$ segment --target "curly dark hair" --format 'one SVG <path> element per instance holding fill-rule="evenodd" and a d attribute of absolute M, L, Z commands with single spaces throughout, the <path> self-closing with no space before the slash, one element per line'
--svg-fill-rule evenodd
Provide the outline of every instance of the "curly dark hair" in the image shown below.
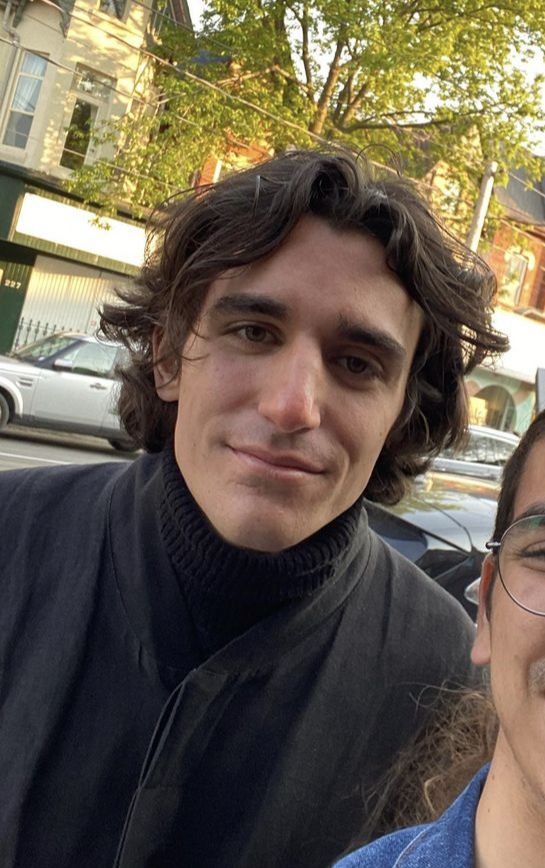
<path fill-rule="evenodd" d="M 100 325 L 107 337 L 124 344 L 130 351 L 130 362 L 121 373 L 123 382 L 119 406 L 122 423 L 135 443 L 149 451 L 159 451 L 173 436 L 177 407 L 160 400 L 154 388 L 152 334 L 159 329 L 163 353 L 181 366 L 185 342 L 195 327 L 211 282 L 229 269 L 247 266 L 276 252 L 305 214 L 317 215 L 338 230 L 355 230 L 379 240 L 384 246 L 389 267 L 400 277 L 409 294 L 425 312 L 425 325 L 413 361 L 404 407 L 382 450 L 365 492 L 369 499 L 390 504 L 400 500 L 410 479 L 427 468 L 430 460 L 444 446 L 458 445 L 467 428 L 467 400 L 462 377 L 487 356 L 507 349 L 507 339 L 491 327 L 491 302 L 496 286 L 494 275 L 486 264 L 442 228 L 410 182 L 387 174 L 376 178 L 366 161 L 347 152 L 291 151 L 205 188 L 190 191 L 158 212 L 140 278 L 132 288 L 118 292 L 124 304 L 105 304 Z"/>
<path fill-rule="evenodd" d="M 373 791 L 367 794 L 363 821 L 357 842 L 351 844 L 351 848 L 401 828 L 432 822 L 440 817 L 483 765 L 491 760 L 497 738 L 499 723 L 486 675 L 480 687 L 450 687 L 444 684 L 429 710 L 426 724 L 397 755 L 393 763 Z"/>

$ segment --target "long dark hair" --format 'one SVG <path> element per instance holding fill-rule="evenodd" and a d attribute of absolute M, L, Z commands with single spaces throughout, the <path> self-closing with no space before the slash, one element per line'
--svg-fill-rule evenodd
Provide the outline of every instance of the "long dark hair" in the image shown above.
<path fill-rule="evenodd" d="M 384 246 L 388 263 L 425 314 L 425 325 L 415 356 L 407 388 L 405 405 L 385 444 L 366 489 L 367 497 L 386 504 L 398 501 L 403 494 L 408 480 L 426 468 L 430 459 L 445 445 L 456 445 L 466 430 L 467 412 L 463 376 L 489 354 L 505 351 L 508 341 L 491 326 L 491 305 L 496 280 L 487 265 L 442 229 L 411 183 L 392 176 L 375 177 L 364 160 L 343 152 L 293 151 L 231 176 L 210 187 L 187 193 L 158 213 L 141 276 L 133 288 L 119 293 L 125 305 L 105 304 L 100 325 L 107 336 L 128 346 L 131 361 L 124 371 L 119 411 L 125 428 L 136 443 L 149 451 L 159 451 L 172 436 L 177 408 L 158 399 L 153 382 L 152 334 L 159 329 L 165 354 L 182 365 L 184 343 L 197 322 L 210 283 L 229 269 L 247 266 L 276 252 L 305 213 L 317 215 L 339 230 L 355 230 L 376 237 Z"/>

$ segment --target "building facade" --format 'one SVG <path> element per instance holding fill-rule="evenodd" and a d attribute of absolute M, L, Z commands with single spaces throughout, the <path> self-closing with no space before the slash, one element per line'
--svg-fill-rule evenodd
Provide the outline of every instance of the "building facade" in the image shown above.
<path fill-rule="evenodd" d="M 113 125 L 110 135 L 96 136 L 95 131 L 108 129 L 108 122 L 147 110 L 150 100 L 151 70 L 147 45 L 159 14 L 149 1 L 130 0 L 0 0 L 0 195 L 3 207 L 0 216 L 0 353 L 54 330 L 64 329 L 92 332 L 97 326 L 96 303 L 110 296 L 136 273 L 144 256 L 145 234 L 143 225 L 123 211 L 114 218 L 103 218 L 68 192 L 66 183 L 74 170 L 97 160 L 112 161 L 120 144 Z M 191 25 L 186 4 L 167 5 L 167 14 L 181 17 Z"/>
<path fill-rule="evenodd" d="M 493 318 L 496 328 L 508 335 L 511 346 L 509 351 L 488 367 L 481 366 L 473 373 L 468 382 L 473 421 L 494 427 L 522 433 L 530 423 L 534 412 L 536 391 L 535 386 L 537 369 L 545 367 L 545 178 L 535 183 L 529 183 L 525 171 L 510 170 L 508 186 L 496 188 L 495 194 L 503 209 L 503 216 L 490 244 L 481 251 L 494 271 L 498 282 L 498 287 Z"/>

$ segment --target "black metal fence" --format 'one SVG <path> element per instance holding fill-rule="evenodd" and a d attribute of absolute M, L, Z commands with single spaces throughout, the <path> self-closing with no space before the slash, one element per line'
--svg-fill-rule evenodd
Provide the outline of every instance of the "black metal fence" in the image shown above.
<path fill-rule="evenodd" d="M 12 348 L 13 350 L 31 343 L 43 337 L 59 332 L 66 331 L 66 326 L 55 323 L 43 322 L 37 320 L 21 318 L 19 322 Z"/>

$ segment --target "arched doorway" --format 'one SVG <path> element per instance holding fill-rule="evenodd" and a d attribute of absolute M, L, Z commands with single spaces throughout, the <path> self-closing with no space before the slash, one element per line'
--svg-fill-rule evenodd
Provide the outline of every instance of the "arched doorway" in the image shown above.
<path fill-rule="evenodd" d="M 515 403 L 511 394 L 505 387 L 497 385 L 483 387 L 475 396 L 486 402 L 486 415 L 485 424 L 490 427 L 500 430 L 513 431 L 516 427 L 516 410 Z"/>

